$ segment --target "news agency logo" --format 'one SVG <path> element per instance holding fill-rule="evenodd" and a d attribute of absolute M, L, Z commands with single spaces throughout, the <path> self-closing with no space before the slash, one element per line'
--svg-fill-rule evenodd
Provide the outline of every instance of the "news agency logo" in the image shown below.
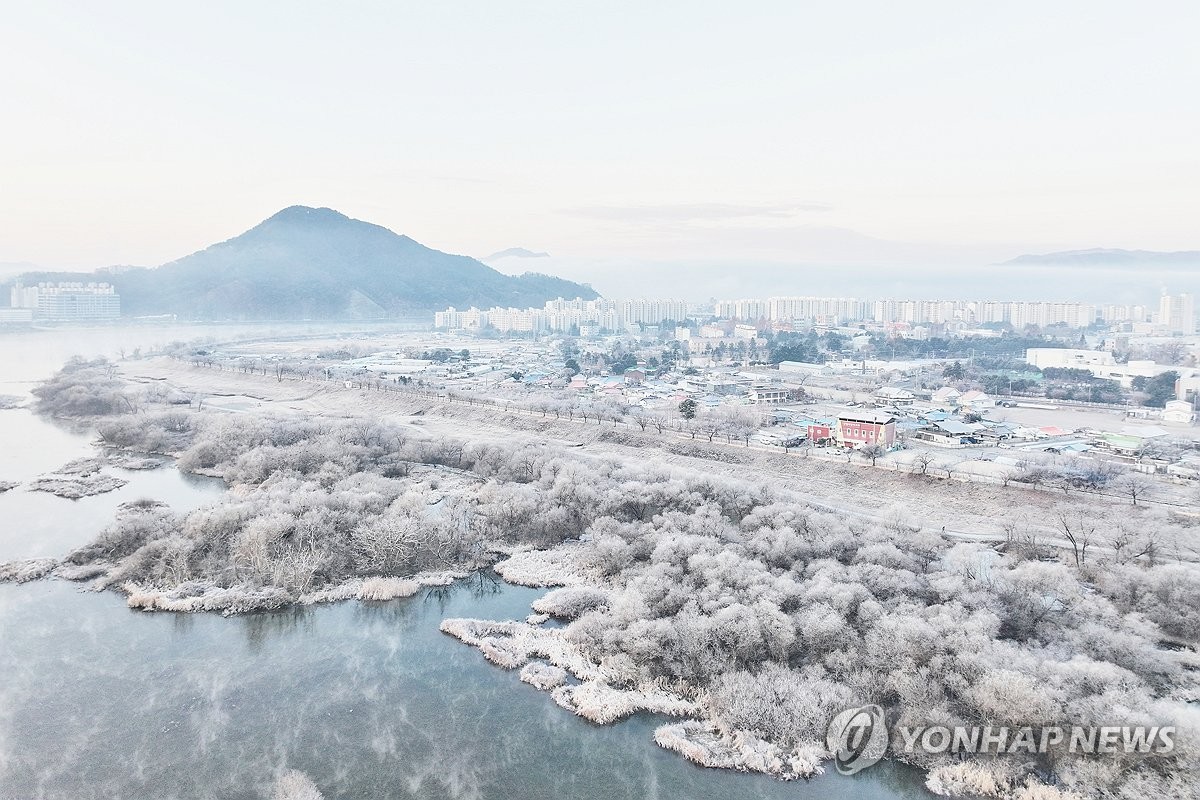
<path fill-rule="evenodd" d="M 1175 726 L 1044 726 L 1040 727 L 976 726 L 900 726 L 896 727 L 898 738 L 896 752 L 911 753 L 966 755 L 980 754 L 992 756 L 1009 755 L 1027 756 L 1061 750 L 1073 754 L 1105 756 L 1115 754 L 1168 755 L 1174 752 Z M 891 741 L 882 707 L 873 704 L 844 710 L 832 718 L 827 730 L 826 744 L 839 774 L 852 775 L 877 763 L 887 754 Z"/>
<path fill-rule="evenodd" d="M 880 761 L 886 753 L 890 741 L 883 710 L 880 706 L 872 704 L 845 710 L 835 716 L 828 725 L 826 742 L 827 748 L 833 754 L 836 770 L 843 775 L 852 775 Z"/>

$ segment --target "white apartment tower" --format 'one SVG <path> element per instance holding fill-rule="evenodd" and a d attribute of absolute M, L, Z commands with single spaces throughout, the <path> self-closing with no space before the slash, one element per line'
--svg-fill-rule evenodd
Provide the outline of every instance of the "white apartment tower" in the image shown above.
<path fill-rule="evenodd" d="M 10 303 L 13 308 L 31 309 L 37 319 L 67 322 L 113 320 L 120 318 L 120 297 L 109 283 L 91 282 L 40 282 L 37 286 L 27 287 L 18 282 L 10 290 Z"/>
<path fill-rule="evenodd" d="M 1171 295 L 1164 292 L 1160 298 L 1159 324 L 1167 328 L 1172 332 L 1187 335 L 1196 334 L 1196 323 L 1194 302 L 1192 295 L 1186 293 L 1175 295 Z"/>

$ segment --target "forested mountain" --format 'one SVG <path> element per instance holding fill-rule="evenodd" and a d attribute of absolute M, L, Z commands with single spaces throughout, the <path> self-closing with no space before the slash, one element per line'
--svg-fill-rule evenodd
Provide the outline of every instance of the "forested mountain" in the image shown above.
<path fill-rule="evenodd" d="M 116 285 L 125 315 L 175 314 L 190 319 L 364 318 L 400 315 L 447 307 L 536 306 L 560 296 L 592 299 L 598 295 L 588 286 L 541 274 L 505 275 L 472 258 L 440 252 L 381 226 L 352 219 L 330 208 L 288 207 L 239 236 L 157 268 L 118 268 L 91 275 L 29 275 L 26 280 L 47 279 L 106 280 Z"/>

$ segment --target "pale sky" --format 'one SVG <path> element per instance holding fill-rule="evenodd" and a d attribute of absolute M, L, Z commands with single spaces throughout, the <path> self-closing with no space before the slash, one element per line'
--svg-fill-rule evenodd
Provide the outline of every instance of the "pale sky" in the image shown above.
<path fill-rule="evenodd" d="M 574 259 L 874 260 L 916 258 L 927 252 L 968 261 L 1041 249 L 1120 247 L 1165 250 L 1200 249 L 1200 8 L 1197 2 L 818 3 L 786 2 L 285 2 L 8 2 L 0 36 L 0 262 L 27 261 L 53 268 L 162 263 L 234 235 L 289 204 L 327 206 L 389 227 L 439 249 L 480 256 L 515 245 Z"/>

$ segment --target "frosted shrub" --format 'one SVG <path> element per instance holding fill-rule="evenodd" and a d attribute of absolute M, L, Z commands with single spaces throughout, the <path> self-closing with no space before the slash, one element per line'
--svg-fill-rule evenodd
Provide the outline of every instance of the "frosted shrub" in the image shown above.
<path fill-rule="evenodd" d="M 954 797 L 1000 797 L 1009 786 L 1009 781 L 996 769 L 1003 766 L 993 763 L 962 762 L 935 768 L 929 772 L 926 781 L 926 787 L 935 795 Z M 1033 796 L 1027 800 L 1036 800 Z"/>
<path fill-rule="evenodd" d="M 380 577 L 376 577 L 363 580 L 359 596 L 362 600 L 382 601 L 413 596 L 422 587 L 417 581 L 407 579 Z"/>
<path fill-rule="evenodd" d="M 123 382 L 116 378 L 106 359 L 88 360 L 73 358 L 58 373 L 33 390 L 37 411 L 52 416 L 71 417 L 101 416 L 133 413 L 137 406 Z"/>
<path fill-rule="evenodd" d="M 971 692 L 970 699 L 984 720 L 998 724 L 1038 724 L 1041 720 L 1061 718 L 1059 703 L 1046 686 L 1027 674 L 1005 669 L 993 669 L 985 673 Z"/>
<path fill-rule="evenodd" d="M 57 577 L 71 581 L 84 581 L 99 577 L 106 573 L 108 566 L 102 563 L 84 565 L 80 566 L 64 563 L 59 565 L 52 573 Z"/>
<path fill-rule="evenodd" d="M 508 582 L 520 585 L 537 587 L 570 585 L 579 582 L 580 578 L 575 569 L 574 561 L 570 555 L 554 551 L 527 551 L 515 553 L 494 566 L 495 570 Z"/>
<path fill-rule="evenodd" d="M 533 611 L 565 619 L 574 619 L 589 611 L 607 606 L 609 596 L 607 592 L 592 588 L 580 588 L 567 587 L 552 591 L 532 603 Z"/>
<path fill-rule="evenodd" d="M 154 501 L 138 501 L 121 505 L 113 523 L 103 530 L 92 543 L 73 551 L 66 559 L 75 565 L 97 560 L 114 561 L 131 554 L 147 542 L 173 532 L 178 522 L 168 506 Z"/>
<path fill-rule="evenodd" d="M 98 426 L 98 433 L 105 443 L 113 446 L 154 453 L 171 453 L 182 450 L 190 443 L 191 425 L 194 415 L 186 412 L 158 412 L 145 416 L 111 418 Z"/>
<path fill-rule="evenodd" d="M 38 477 L 28 484 L 29 490 L 47 492 L 68 499 L 74 500 L 114 491 L 126 485 L 127 481 L 112 475 L 93 474 L 81 477 L 61 477 L 50 475 Z"/>
<path fill-rule="evenodd" d="M 39 579 L 50 573 L 57 565 L 57 560 L 49 558 L 41 558 L 3 563 L 0 563 L 0 583 L 7 582 L 21 583 Z"/>
<path fill-rule="evenodd" d="M 690 720 L 684 722 L 660 726 L 655 732 L 655 742 L 663 748 L 679 753 L 692 762 L 707 767 L 735 769 L 740 767 L 740 761 L 730 747 L 723 741 L 720 733 L 710 724 Z"/>
<path fill-rule="evenodd" d="M 184 585 L 168 591 L 142 586 L 128 582 L 121 587 L 127 595 L 128 607 L 149 611 L 197 612 L 202 611 L 217 612 L 227 616 L 257 611 L 275 610 L 294 602 L 295 598 L 280 589 L 274 588 L 253 589 L 239 588 L 228 589 L 198 585 Z"/>
<path fill-rule="evenodd" d="M 1200 637 L 1200 572 L 1193 565 L 1175 564 L 1164 564 L 1151 569 L 1136 567 L 1125 572 L 1124 577 L 1137 580 L 1143 592 L 1140 598 L 1134 602 L 1133 607 L 1147 616 L 1171 635 L 1194 641 Z"/>
<path fill-rule="evenodd" d="M 655 741 L 660 746 L 679 753 L 689 760 L 702 766 L 760 772 L 784 779 L 804 778 L 825 772 L 822 762 L 829 756 L 817 742 L 806 742 L 788 751 L 762 739 L 742 732 L 731 734 L 722 731 L 712 724 L 695 721 L 660 726 L 655 733 Z"/>
<path fill-rule="evenodd" d="M 1028 782 L 1018 788 L 1011 796 L 1013 800 L 1086 800 L 1085 796 L 1075 792 L 1044 784 L 1031 778 Z M 1158 795 L 1165 797 L 1170 795 Z"/>
<path fill-rule="evenodd" d="M 565 681 L 567 676 L 566 670 L 550 665 L 534 662 L 523 667 L 520 673 L 520 679 L 540 690 L 547 691 L 562 685 Z"/>
<path fill-rule="evenodd" d="M 646 711 L 673 716 L 686 716 L 696 714 L 698 710 L 694 703 L 657 689 L 648 687 L 634 690 L 625 690 L 613 688 L 603 681 L 585 681 L 575 686 L 561 686 L 553 691 L 553 699 L 559 705 L 597 724 L 607 724 L 626 717 L 638 711 Z"/>
<path fill-rule="evenodd" d="M 726 674 L 717 679 L 712 686 L 710 703 L 714 718 L 728 731 L 749 731 L 784 747 L 793 747 L 802 742 L 818 740 L 824 736 L 829 720 L 839 711 L 853 704 L 855 699 L 845 686 L 822 679 L 816 679 L 780 665 L 769 664 L 758 674 L 739 672 Z"/>

